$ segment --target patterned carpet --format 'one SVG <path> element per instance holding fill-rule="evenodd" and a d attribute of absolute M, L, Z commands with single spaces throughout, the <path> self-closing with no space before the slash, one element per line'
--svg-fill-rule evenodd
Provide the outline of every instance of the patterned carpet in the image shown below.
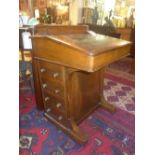
<path fill-rule="evenodd" d="M 109 65 L 106 69 L 107 73 L 111 75 L 114 75 L 116 78 L 116 76 L 124 79 L 124 78 L 129 80 L 131 81 L 135 81 L 135 77 L 134 74 L 135 70 L 134 66 L 135 67 L 134 63 L 135 63 L 133 58 L 129 57 L 125 57 L 127 58 L 124 58 Z"/>
<path fill-rule="evenodd" d="M 22 155 L 134 155 L 135 150 L 134 121 L 135 123 L 134 110 L 134 82 L 128 79 L 123 79 L 119 76 L 115 76 L 109 72 L 107 72 L 105 82 L 105 91 L 103 92 L 105 97 L 109 102 L 117 107 L 117 111 L 113 114 L 107 112 L 100 108 L 97 110 L 80 124 L 81 129 L 88 133 L 89 137 L 89 141 L 84 145 L 80 145 L 74 141 L 67 135 L 53 124 L 48 121 L 43 115 L 43 112 L 36 109 L 35 98 L 32 87 L 33 87 L 33 81 L 31 76 L 27 82 L 20 80 L 20 107 L 19 111 L 20 113 L 20 135 L 19 154 Z"/>
<path fill-rule="evenodd" d="M 121 109 L 133 114 L 135 113 L 135 99 L 134 94 L 135 96 L 135 90 L 132 84 L 133 84 L 132 81 L 124 80 L 116 81 L 113 76 L 106 75 L 106 77 L 104 83 L 105 83 L 104 90 L 104 95 L 106 100 L 110 103 Z"/>

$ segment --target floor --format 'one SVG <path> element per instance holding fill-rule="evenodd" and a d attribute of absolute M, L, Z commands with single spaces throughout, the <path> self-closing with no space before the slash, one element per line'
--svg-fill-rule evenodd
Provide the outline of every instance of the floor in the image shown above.
<path fill-rule="evenodd" d="M 112 104 L 118 107 L 123 110 L 127 111 L 130 113 L 135 114 L 135 76 L 134 67 L 133 62 L 134 64 L 134 59 L 130 57 L 127 57 L 109 65 L 106 69 L 106 77 L 104 81 L 105 86 L 104 93 L 106 99 Z"/>
<path fill-rule="evenodd" d="M 106 68 L 107 72 L 111 73 L 111 74 L 119 76 L 123 78 L 126 78 L 130 80 L 135 81 L 135 62 L 134 58 L 130 57 L 126 57 L 122 59 L 111 64 Z"/>

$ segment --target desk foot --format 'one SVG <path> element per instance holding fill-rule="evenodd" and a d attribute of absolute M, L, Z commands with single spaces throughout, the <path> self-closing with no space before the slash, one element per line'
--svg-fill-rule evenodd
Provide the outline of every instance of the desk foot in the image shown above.
<path fill-rule="evenodd" d="M 101 107 L 108 111 L 112 113 L 116 111 L 116 107 L 114 105 L 110 104 L 106 101 L 104 97 L 101 97 L 101 102 L 100 103 Z"/>
<path fill-rule="evenodd" d="M 76 140 L 78 143 L 83 144 L 87 142 L 88 141 L 88 137 L 86 133 L 81 130 L 80 129 L 77 125 L 75 121 L 72 119 L 66 120 L 68 121 L 67 124 L 63 124 L 56 120 L 52 115 L 53 114 L 50 114 L 46 112 L 44 114 L 46 117 L 48 119 L 52 122 L 57 126 L 61 128 L 65 132 Z"/>
<path fill-rule="evenodd" d="M 70 122 L 72 127 L 71 134 L 75 140 L 76 140 L 80 143 L 83 144 L 81 143 L 86 143 L 88 141 L 88 137 L 86 133 L 81 130 L 77 125 L 74 120 L 71 120 Z"/>

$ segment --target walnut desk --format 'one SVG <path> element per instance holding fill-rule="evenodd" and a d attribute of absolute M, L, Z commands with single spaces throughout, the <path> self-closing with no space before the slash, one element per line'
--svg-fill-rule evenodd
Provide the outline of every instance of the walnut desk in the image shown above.
<path fill-rule="evenodd" d="M 89 31 L 87 26 L 58 26 L 42 25 L 38 25 L 35 29 L 35 35 L 32 36 L 32 45 L 33 49 L 32 56 L 34 82 L 35 88 L 36 100 L 38 108 L 44 109 L 46 117 L 51 121 L 70 135 L 76 140 L 81 143 L 86 142 L 88 139 L 87 135 L 78 127 L 78 124 L 97 108 L 102 107 L 107 110 L 113 112 L 115 111 L 115 107 L 110 104 L 106 102 L 103 96 L 103 89 L 104 67 L 109 64 L 122 58 L 128 55 L 130 48 L 130 42 L 98 34 L 94 34 Z"/>

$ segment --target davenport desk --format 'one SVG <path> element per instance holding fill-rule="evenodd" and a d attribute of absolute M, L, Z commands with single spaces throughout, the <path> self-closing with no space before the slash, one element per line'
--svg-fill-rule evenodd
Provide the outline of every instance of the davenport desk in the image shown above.
<path fill-rule="evenodd" d="M 109 64 L 122 58 L 128 55 L 130 47 L 130 42 L 119 39 L 113 38 L 108 36 L 96 34 L 89 31 L 87 26 L 59 26 L 43 25 L 39 25 L 35 27 L 35 35 L 32 36 L 32 44 L 33 50 L 32 55 L 33 71 L 35 91 L 37 105 L 39 109 L 44 109 L 45 115 L 48 119 L 66 132 L 76 140 L 81 143 L 86 142 L 88 139 L 87 134 L 82 131 L 77 125 L 97 108 L 101 107 L 111 112 L 115 112 L 115 107 L 105 101 L 103 94 L 104 72 L 104 67 Z"/>

